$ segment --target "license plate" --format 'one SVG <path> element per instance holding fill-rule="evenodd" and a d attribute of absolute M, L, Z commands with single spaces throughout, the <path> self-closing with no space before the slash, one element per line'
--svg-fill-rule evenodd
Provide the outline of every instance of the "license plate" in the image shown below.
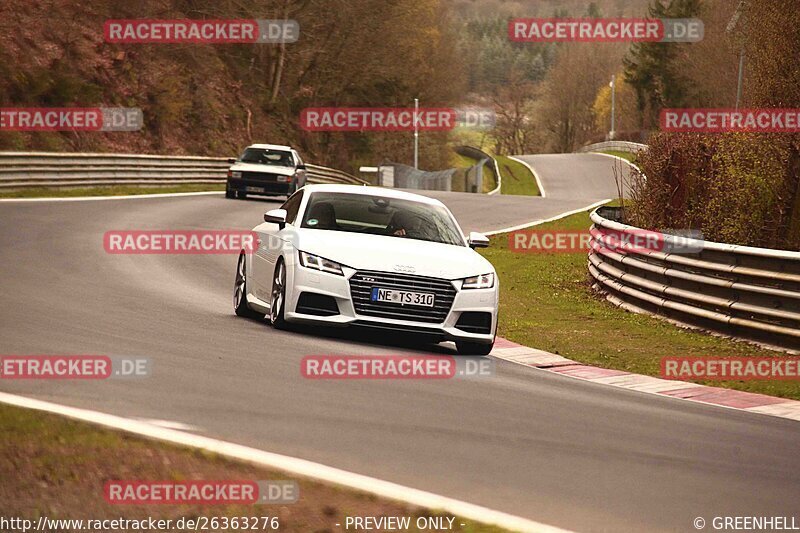
<path fill-rule="evenodd" d="M 259 192 L 263 192 L 264 189 L 261 187 L 247 186 L 246 189 L 247 192 L 252 192 L 256 193 Z"/>
<path fill-rule="evenodd" d="M 398 290 L 386 289 L 374 287 L 371 294 L 371 301 L 376 302 L 394 303 L 404 305 L 412 305 L 429 307 L 433 307 L 434 303 L 434 293 L 424 293 Z"/>

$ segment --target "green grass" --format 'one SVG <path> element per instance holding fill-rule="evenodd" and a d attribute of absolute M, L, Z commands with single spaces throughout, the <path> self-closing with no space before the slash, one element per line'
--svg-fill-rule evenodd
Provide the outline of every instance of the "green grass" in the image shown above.
<path fill-rule="evenodd" d="M 586 253 L 526 254 L 508 250 L 508 233 L 492 237 L 492 246 L 481 253 L 495 266 L 501 281 L 500 315 L 501 319 L 498 334 L 515 342 L 548 351 L 587 364 L 654 376 L 659 376 L 661 358 L 668 356 L 775 356 L 780 354 L 748 343 L 681 328 L 655 317 L 627 312 L 611 304 L 593 290 L 589 282 Z M 724 382 L 705 382 L 705 384 L 796 399 L 800 399 L 800 383 L 785 381 L 728 381 Z M 537 227 L 541 229 L 575 230 L 589 229 L 588 211 Z"/>
<path fill-rule="evenodd" d="M 495 156 L 502 178 L 500 194 L 540 196 L 540 192 L 534 176 L 526 166 L 506 156 Z M 483 193 L 489 192 L 497 186 L 497 179 L 493 165 L 488 164 L 484 166 L 483 174 L 484 180 Z M 453 152 L 451 156 L 451 164 L 457 168 L 464 168 L 476 165 L 478 161 L 476 159 Z"/>
<path fill-rule="evenodd" d="M 458 126 L 449 133 L 449 142 L 453 145 L 467 145 L 482 148 L 496 145 L 496 140 L 491 133 L 492 130 L 483 130 L 470 127 Z"/>
<path fill-rule="evenodd" d="M 0 191 L 0 198 L 21 198 L 54 197 L 105 196 L 157 194 L 191 192 L 214 191 L 224 192 L 225 184 L 197 184 L 195 185 L 157 186 L 149 187 L 127 186 L 115 186 L 68 188 L 56 188 L 33 187 L 9 191 Z"/>
<path fill-rule="evenodd" d="M 529 169 L 524 165 L 506 156 L 495 156 L 502 176 L 501 189 L 501 194 L 516 195 L 524 195 L 539 196 L 540 194 L 535 178 Z"/>
<path fill-rule="evenodd" d="M 249 516 L 279 517 L 281 532 L 333 531 L 348 516 L 409 516 L 413 527 L 417 516 L 449 516 L 441 511 L 421 508 L 342 487 L 324 484 L 310 479 L 231 460 L 213 453 L 155 441 L 42 412 L 0 404 L 0 499 L 5 517 L 14 516 L 36 522 L 40 515 L 53 519 L 93 519 L 122 518 L 137 520 L 208 516 L 226 517 Z M 299 486 L 299 500 L 292 504 L 268 505 L 225 504 L 215 505 L 113 505 L 105 502 L 103 486 L 108 480 L 296 480 Z M 499 533 L 505 530 L 455 516 L 454 531 L 466 533 Z M 419 531 L 415 526 L 408 531 Z"/>
<path fill-rule="evenodd" d="M 450 163 L 452 167 L 459 168 L 465 168 L 473 166 L 477 164 L 477 160 L 457 153 L 454 150 L 451 155 Z"/>
<path fill-rule="evenodd" d="M 483 192 L 486 193 L 497 187 L 497 178 L 491 164 L 485 164 L 483 167 Z M 466 168 L 474 166 L 478 164 L 478 160 L 464 155 L 453 152 L 451 156 L 451 164 L 456 168 Z"/>

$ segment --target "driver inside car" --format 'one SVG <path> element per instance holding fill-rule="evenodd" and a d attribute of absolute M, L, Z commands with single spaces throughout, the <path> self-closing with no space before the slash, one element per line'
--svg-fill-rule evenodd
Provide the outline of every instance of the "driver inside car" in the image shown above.
<path fill-rule="evenodd" d="M 422 219 L 406 211 L 398 211 L 393 216 L 389 228 L 392 232 L 392 236 L 402 236 L 402 237 L 419 234 L 422 223 Z"/>

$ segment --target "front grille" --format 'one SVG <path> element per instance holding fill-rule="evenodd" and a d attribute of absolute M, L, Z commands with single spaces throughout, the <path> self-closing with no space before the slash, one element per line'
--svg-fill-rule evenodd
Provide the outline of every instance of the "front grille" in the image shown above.
<path fill-rule="evenodd" d="M 268 181 L 250 178 L 246 179 L 234 178 L 228 178 L 229 189 L 234 190 L 245 191 L 246 187 L 256 187 L 264 190 L 265 193 L 274 193 L 287 194 L 290 185 L 288 182 L 280 183 L 276 181 Z M 258 194 L 257 192 L 253 194 Z"/>
<path fill-rule="evenodd" d="M 384 338 L 391 338 L 395 335 L 400 334 L 404 336 L 413 336 L 425 339 L 432 342 L 440 342 L 445 339 L 445 334 L 443 330 L 419 326 L 402 325 L 402 326 L 364 320 L 355 320 L 351 325 L 365 330 L 377 332 L 385 336 Z"/>
<path fill-rule="evenodd" d="M 358 271 L 350 280 L 350 291 L 356 313 L 360 315 L 440 324 L 445 320 L 452 306 L 456 293 L 455 289 L 450 281 L 441 279 L 404 274 L 373 271 Z M 434 293 L 434 307 L 403 305 L 396 303 L 372 302 L 370 297 L 373 287 L 429 293 Z"/>
<path fill-rule="evenodd" d="M 278 175 L 273 173 L 258 172 L 248 171 L 242 171 L 242 179 L 248 180 L 252 180 L 262 182 L 277 182 Z"/>

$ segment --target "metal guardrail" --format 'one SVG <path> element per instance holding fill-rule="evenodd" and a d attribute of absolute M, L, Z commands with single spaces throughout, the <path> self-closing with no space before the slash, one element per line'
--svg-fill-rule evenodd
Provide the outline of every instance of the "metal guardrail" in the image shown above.
<path fill-rule="evenodd" d="M 381 166 L 392 166 L 394 169 L 394 187 L 411 189 L 426 190 L 451 191 L 453 175 L 456 170 L 452 168 L 438 171 L 423 171 L 404 164 L 396 163 L 389 163 Z"/>
<path fill-rule="evenodd" d="M 656 313 L 691 325 L 783 346 L 796 347 L 800 344 L 800 252 L 786 251 L 716 243 L 682 238 L 672 242 L 691 245 L 693 253 L 666 253 L 660 250 L 631 248 L 622 253 L 601 244 L 593 237 L 588 268 L 598 287 L 615 303 L 639 310 Z M 602 207 L 591 213 L 592 229 L 600 237 L 613 238 L 621 234 L 641 234 L 642 230 L 621 223 L 621 209 Z M 665 242 L 674 239 L 667 235 Z"/>
<path fill-rule="evenodd" d="M 586 152 L 613 151 L 617 151 L 635 153 L 647 149 L 649 145 L 625 141 L 606 141 L 604 142 L 596 143 L 584 146 L 577 151 L 583 153 Z"/>
<path fill-rule="evenodd" d="M 482 192 L 484 165 L 491 161 L 499 182 L 500 177 L 499 170 L 496 160 L 491 156 L 476 148 L 468 146 L 459 146 L 454 149 L 458 153 L 476 159 L 479 163 L 467 168 L 452 168 L 436 171 L 423 171 L 404 164 L 390 162 L 380 165 L 384 167 L 392 166 L 394 170 L 393 187 L 426 190 L 452 191 L 463 192 Z M 500 191 L 500 183 L 497 187 L 486 194 L 494 194 Z"/>
<path fill-rule="evenodd" d="M 309 164 L 306 164 L 307 175 L 310 183 L 339 183 L 346 184 L 369 185 L 369 182 L 345 172 L 327 167 Z"/>
<path fill-rule="evenodd" d="M 32 187 L 71 187 L 121 185 L 160 185 L 224 183 L 229 164 L 227 158 L 125 154 L 65 153 L 33 152 L 0 152 L 0 189 Z M 364 180 L 335 169 L 307 164 L 307 172 L 310 183 L 336 183 L 367 184 Z"/>
<path fill-rule="evenodd" d="M 479 161 L 478 165 L 480 168 L 488 161 L 489 161 L 495 174 L 497 183 L 494 189 L 485 194 L 492 195 L 500 192 L 502 181 L 499 166 L 494 157 L 478 148 L 466 145 L 456 147 L 455 151 L 460 154 L 475 159 Z M 475 186 L 479 188 L 478 193 L 482 188 L 482 173 L 480 179 L 481 183 Z"/>

